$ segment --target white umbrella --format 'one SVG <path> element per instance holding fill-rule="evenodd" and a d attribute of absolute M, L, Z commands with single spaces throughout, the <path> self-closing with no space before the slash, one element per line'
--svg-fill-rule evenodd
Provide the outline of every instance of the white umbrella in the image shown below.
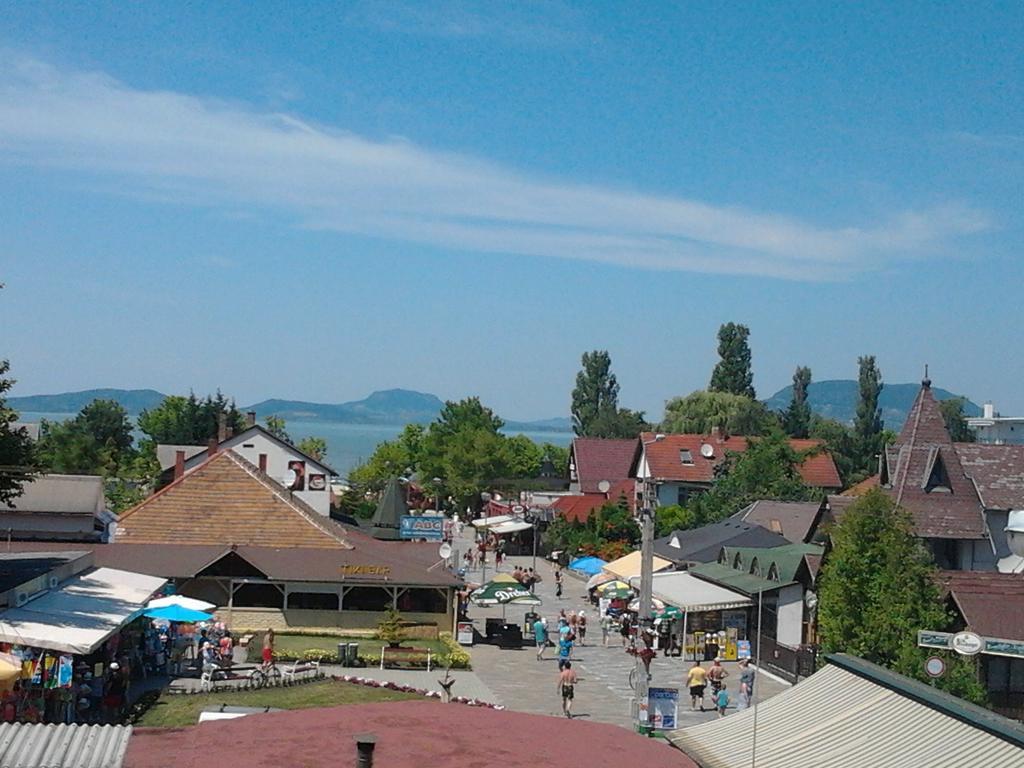
<path fill-rule="evenodd" d="M 597 573 L 589 579 L 586 586 L 588 590 L 594 589 L 602 584 L 620 579 L 619 577 L 610 575 L 603 573 Z"/>
<path fill-rule="evenodd" d="M 196 611 L 209 612 L 217 607 L 215 604 L 200 600 L 176 594 L 165 597 L 153 599 L 146 605 L 147 609 L 152 609 L 173 606 L 178 606 L 187 609 Z"/>

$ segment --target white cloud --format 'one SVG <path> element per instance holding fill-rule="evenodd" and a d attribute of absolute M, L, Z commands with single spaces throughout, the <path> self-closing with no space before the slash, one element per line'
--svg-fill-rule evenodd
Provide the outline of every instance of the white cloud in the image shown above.
<path fill-rule="evenodd" d="M 467 156 L 426 149 L 404 140 L 376 141 L 342 131 L 311 125 L 288 115 L 259 112 L 247 107 L 173 92 L 137 90 L 101 74 L 65 71 L 34 60 L 0 57 L 0 160 L 101 174 L 136 192 L 233 210 L 250 207 L 289 214 L 297 225 L 474 251 L 577 259 L 659 270 L 765 275 L 802 280 L 840 279 L 902 257 L 913 257 L 943 249 L 956 237 L 989 228 L 986 215 L 962 206 L 894 213 L 889 220 L 839 228 L 824 227 L 784 215 L 711 205 L 698 201 L 570 183 L 518 172 Z"/>

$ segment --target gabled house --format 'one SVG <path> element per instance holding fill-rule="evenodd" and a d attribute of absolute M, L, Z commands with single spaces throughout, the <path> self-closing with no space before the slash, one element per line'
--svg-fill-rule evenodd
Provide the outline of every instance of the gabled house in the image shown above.
<path fill-rule="evenodd" d="M 587 494 L 598 493 L 607 493 L 610 488 L 618 483 L 631 477 L 631 470 L 639 445 L 637 439 L 613 439 L 582 437 L 575 437 L 572 442 L 569 455 L 570 492 Z"/>
<path fill-rule="evenodd" d="M 670 535 L 655 540 L 653 547 L 655 554 L 671 561 L 680 569 L 705 563 L 717 561 L 723 547 L 740 547 L 771 548 L 785 545 L 790 542 L 783 536 L 764 527 L 737 519 L 733 517 L 693 529 L 673 531 Z"/>
<path fill-rule="evenodd" d="M 624 502 L 631 511 L 635 511 L 636 494 L 635 489 L 635 481 L 627 478 L 619 481 L 610 486 L 606 492 L 595 492 L 560 496 L 553 500 L 548 508 L 552 511 L 554 516 L 559 516 L 571 522 L 585 523 L 594 512 L 606 504 Z"/>
<path fill-rule="evenodd" d="M 1024 445 L 964 443 L 955 443 L 956 449 L 965 473 L 971 478 L 977 490 L 984 512 L 988 533 L 991 539 L 999 571 L 1006 573 L 1024 573 L 1024 559 L 1009 552 L 1005 531 L 1010 510 L 1024 509 Z"/>
<path fill-rule="evenodd" d="M 711 434 L 669 434 L 657 439 L 650 433 L 641 434 L 639 449 L 631 469 L 631 476 L 644 483 L 653 483 L 656 488 L 658 506 L 686 505 L 690 497 L 710 489 L 714 483 L 716 467 L 723 461 L 728 453 L 743 453 L 754 438 L 726 435 L 714 430 Z M 806 485 L 829 493 L 839 491 L 842 485 L 837 467 L 821 440 L 789 439 L 793 451 L 807 455 L 796 468 Z"/>
<path fill-rule="evenodd" d="M 732 520 L 758 525 L 784 537 L 788 541 L 794 543 L 803 543 L 812 541 L 815 537 L 827 506 L 827 502 L 787 502 L 762 499 L 755 501 L 731 517 Z"/>
<path fill-rule="evenodd" d="M 15 540 L 86 542 L 107 541 L 109 527 L 116 518 L 107 508 L 102 477 L 91 475 L 47 474 L 38 476 L 23 485 L 23 493 L 6 505 L 0 505 L 0 535 Z"/>

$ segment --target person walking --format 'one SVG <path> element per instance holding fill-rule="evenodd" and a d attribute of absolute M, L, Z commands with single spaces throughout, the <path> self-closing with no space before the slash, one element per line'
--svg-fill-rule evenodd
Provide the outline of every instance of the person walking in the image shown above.
<path fill-rule="evenodd" d="M 572 719 L 571 709 L 574 698 L 574 689 L 578 680 L 576 673 L 572 668 L 572 661 L 566 661 L 565 666 L 560 670 L 557 686 L 561 696 L 563 712 L 567 718 Z"/>
<path fill-rule="evenodd" d="M 570 632 L 560 632 L 558 657 L 559 663 L 559 669 L 562 670 L 566 667 L 571 665 L 571 659 L 573 648 L 573 642 Z"/>
<path fill-rule="evenodd" d="M 699 661 L 695 660 L 687 675 L 686 683 L 690 693 L 691 701 L 691 709 L 696 711 L 699 700 L 700 707 L 700 711 L 704 712 L 704 697 L 707 681 L 707 672 L 701 665 Z"/>
<path fill-rule="evenodd" d="M 741 685 L 741 699 L 742 697 L 742 686 L 746 686 L 746 697 L 748 706 L 752 702 L 754 689 L 755 675 L 755 670 L 750 664 L 750 659 L 746 658 L 740 660 L 739 664 L 740 668 L 740 673 L 739 678 Z"/>
<path fill-rule="evenodd" d="M 608 647 L 608 640 L 613 627 L 613 619 L 609 614 L 605 613 L 601 618 L 600 623 L 602 635 L 602 644 L 604 647 Z"/>
<path fill-rule="evenodd" d="M 620 633 L 621 635 L 623 648 L 628 648 L 631 630 L 629 615 L 627 614 L 622 614 L 620 621 Z"/>
<path fill-rule="evenodd" d="M 262 661 L 264 666 L 269 666 L 273 663 L 274 643 L 275 641 L 273 628 L 268 628 L 267 632 L 264 635 L 262 653 Z"/>
<path fill-rule="evenodd" d="M 537 651 L 537 660 L 540 661 L 544 659 L 544 653 L 547 643 L 547 628 L 542 618 L 538 616 L 533 625 L 533 629 Z"/>
<path fill-rule="evenodd" d="M 579 643 L 581 647 L 585 645 L 585 641 L 587 630 L 587 619 L 585 611 L 581 610 L 577 617 L 577 634 L 579 639 Z"/>
<path fill-rule="evenodd" d="M 716 657 L 711 667 L 706 673 L 711 685 L 713 698 L 717 696 L 718 692 L 724 685 L 724 680 L 728 675 L 728 671 L 722 666 L 720 657 Z"/>
<path fill-rule="evenodd" d="M 722 683 L 718 692 L 716 695 L 716 706 L 719 717 L 724 717 L 729 703 L 729 696 L 726 685 Z"/>
<path fill-rule="evenodd" d="M 561 570 L 556 568 L 554 577 L 555 581 L 555 594 L 556 598 L 561 599 L 563 591 L 563 579 L 562 575 Z"/>

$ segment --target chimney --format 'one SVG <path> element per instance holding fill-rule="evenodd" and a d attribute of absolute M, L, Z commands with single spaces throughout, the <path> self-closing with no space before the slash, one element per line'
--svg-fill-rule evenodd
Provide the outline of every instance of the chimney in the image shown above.
<path fill-rule="evenodd" d="M 207 458 L 214 456 L 218 451 L 218 440 L 212 436 L 208 441 Z"/>
<path fill-rule="evenodd" d="M 259 470 L 265 474 L 267 473 L 267 454 L 261 452 L 258 456 L 258 466 Z"/>
<path fill-rule="evenodd" d="M 217 437 L 218 443 L 223 442 L 227 439 L 227 414 L 221 411 L 218 415 L 218 430 Z"/>
<path fill-rule="evenodd" d="M 185 455 L 185 450 L 177 450 L 175 453 L 174 476 L 174 481 L 182 477 L 184 473 Z"/>
<path fill-rule="evenodd" d="M 256 425 L 256 411 L 248 411 L 246 414 L 245 424 L 246 428 L 250 428 Z"/>
<path fill-rule="evenodd" d="M 357 768 L 372 768 L 373 764 L 373 757 L 376 740 L 375 734 L 360 734 L 353 737 L 356 741 L 357 753 L 357 760 L 356 764 Z"/>
<path fill-rule="evenodd" d="M 715 438 L 720 440 L 722 436 L 722 430 L 718 425 L 714 425 L 711 430 L 711 438 Z"/>
<path fill-rule="evenodd" d="M 986 402 L 983 406 L 983 417 L 986 419 L 993 419 L 995 415 L 994 406 L 993 402 Z"/>

